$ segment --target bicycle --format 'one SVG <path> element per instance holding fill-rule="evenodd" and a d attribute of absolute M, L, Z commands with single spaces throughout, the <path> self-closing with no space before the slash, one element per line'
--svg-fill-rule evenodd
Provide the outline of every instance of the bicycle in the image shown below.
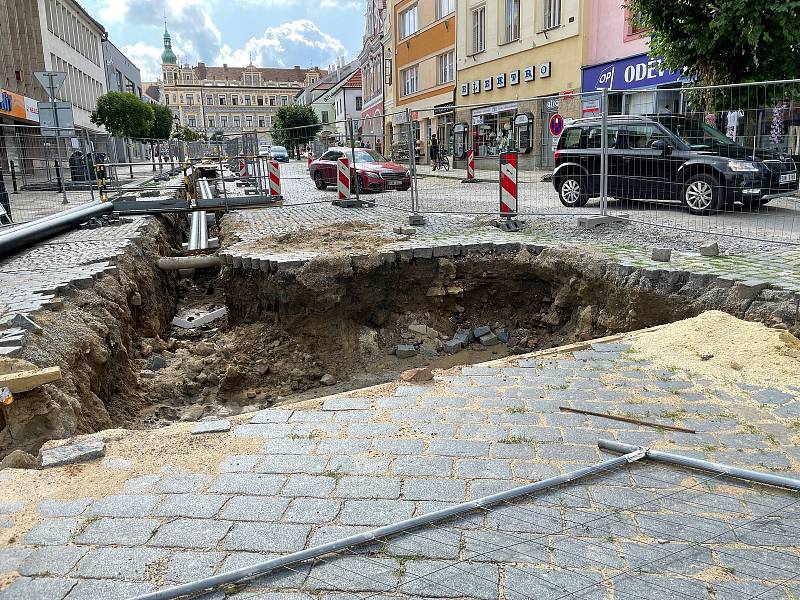
<path fill-rule="evenodd" d="M 443 153 L 438 156 L 436 161 L 431 171 L 441 170 L 450 171 L 450 162 L 448 157 L 446 153 Z"/>

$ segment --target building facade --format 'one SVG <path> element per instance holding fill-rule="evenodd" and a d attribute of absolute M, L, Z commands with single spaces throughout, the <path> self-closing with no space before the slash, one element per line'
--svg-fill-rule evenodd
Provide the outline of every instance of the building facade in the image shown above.
<path fill-rule="evenodd" d="M 584 30 L 588 20 L 589 0 L 506 0 L 491 2 L 484 0 L 468 0 L 458 3 L 456 121 L 453 152 L 457 158 L 464 157 L 471 147 L 479 160 L 483 159 L 494 168 L 499 153 L 507 149 L 518 149 L 526 166 L 547 168 L 553 165 L 553 150 L 558 138 L 551 133 L 550 121 L 557 113 L 567 119 L 580 116 L 581 70 L 588 52 L 588 42 Z"/>
<path fill-rule="evenodd" d="M 114 91 L 132 93 L 142 100 L 143 94 L 141 76 L 139 68 L 118 49 L 108 38 L 102 40 L 102 44 L 106 77 L 106 87 L 107 91 Z"/>
<path fill-rule="evenodd" d="M 383 36 L 387 13 L 386 0 L 367 0 L 367 9 L 365 15 L 365 31 L 363 39 L 362 50 L 358 60 L 362 75 L 362 98 L 363 104 L 361 112 L 361 135 L 366 145 L 379 151 L 383 151 L 384 121 L 384 59 Z"/>
<path fill-rule="evenodd" d="M 213 133 L 233 134 L 239 132 L 258 132 L 260 140 L 272 143 L 270 129 L 276 112 L 282 106 L 294 104 L 297 93 L 305 87 L 318 81 L 326 72 L 317 68 L 301 69 L 298 65 L 290 69 L 257 67 L 251 64 L 245 67 L 229 67 L 226 63 L 220 67 L 208 66 L 200 61 L 196 66 L 180 65 L 171 47 L 171 37 L 165 29 L 162 57 L 162 95 L 164 102 L 178 116 L 181 123 L 195 130 Z"/>
<path fill-rule="evenodd" d="M 448 139 L 454 123 L 453 111 L 456 64 L 456 0 L 394 0 L 392 7 L 392 25 L 393 97 L 392 138 L 395 144 L 405 146 L 410 117 L 412 142 L 418 160 L 427 161 L 427 150 L 430 139 L 435 134 L 442 140 Z"/>

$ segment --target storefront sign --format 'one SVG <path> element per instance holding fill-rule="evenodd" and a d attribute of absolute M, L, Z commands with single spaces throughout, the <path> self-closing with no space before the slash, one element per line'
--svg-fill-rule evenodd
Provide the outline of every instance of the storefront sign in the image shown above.
<path fill-rule="evenodd" d="M 472 82 L 472 93 L 475 94 L 479 94 L 481 90 L 481 80 L 477 80 Z"/>
<path fill-rule="evenodd" d="M 493 88 L 493 79 L 492 77 L 488 77 L 483 80 L 483 90 L 486 91 L 491 91 Z"/>
<path fill-rule="evenodd" d="M 433 110 L 435 115 L 440 115 L 451 114 L 454 112 L 455 106 L 453 103 L 448 103 L 436 106 L 435 106 Z"/>
<path fill-rule="evenodd" d="M 547 62 L 539 65 L 539 78 L 546 78 L 550 77 L 551 73 L 551 62 Z"/>
<path fill-rule="evenodd" d="M 560 100 L 557 98 L 552 98 L 547 100 L 545 104 L 545 108 L 548 110 L 555 110 L 559 109 L 560 105 Z"/>
<path fill-rule="evenodd" d="M 510 85 L 518 85 L 520 80 L 520 71 L 518 70 L 514 70 L 509 73 L 509 79 Z"/>
<path fill-rule="evenodd" d="M 535 71 L 533 66 L 529 66 L 524 69 L 524 80 L 527 82 L 533 81 L 535 78 Z"/>
<path fill-rule="evenodd" d="M 653 58 L 645 54 L 608 63 L 582 68 L 582 90 L 606 89 L 620 91 L 677 83 L 683 80 L 682 71 L 671 71 L 665 67 L 663 59 Z"/>
<path fill-rule="evenodd" d="M 468 83 L 462 83 L 461 86 L 461 96 L 468 96 L 470 91 L 470 84 Z"/>
<path fill-rule="evenodd" d="M 497 114 L 502 112 L 517 111 L 517 103 L 505 103 L 507 104 L 491 106 L 479 109 L 473 110 L 472 115 L 473 115 L 473 119 L 477 116 L 488 115 L 492 115 Z"/>
<path fill-rule="evenodd" d="M 19 94 L 5 90 L 0 90 L 0 116 L 6 116 L 34 122 L 39 122 L 38 107 L 37 101 Z"/>
<path fill-rule="evenodd" d="M 504 88 L 506 84 L 506 78 L 505 74 L 500 74 L 496 76 L 496 87 L 499 89 Z"/>

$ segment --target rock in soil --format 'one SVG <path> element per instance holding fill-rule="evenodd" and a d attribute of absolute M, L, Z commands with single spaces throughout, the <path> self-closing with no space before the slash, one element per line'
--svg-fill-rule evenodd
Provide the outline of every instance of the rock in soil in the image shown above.
<path fill-rule="evenodd" d="M 433 380 L 433 374 L 431 369 L 426 367 L 422 367 L 420 368 L 411 369 L 404 371 L 401 375 L 401 379 L 406 382 L 423 382 Z"/>
<path fill-rule="evenodd" d="M 30 454 L 20 450 L 14 450 L 1 461 L 0 462 L 0 470 L 7 468 L 30 469 L 38 468 L 38 462 L 37 458 Z"/>
<path fill-rule="evenodd" d="M 336 384 L 336 380 L 333 376 L 329 374 L 325 374 L 320 378 L 320 383 L 325 386 L 328 386 Z"/>
<path fill-rule="evenodd" d="M 400 344 L 395 347 L 395 353 L 398 358 L 408 358 L 418 355 L 418 350 L 414 345 L 406 344 Z"/>
<path fill-rule="evenodd" d="M 82 442 L 50 448 L 43 449 L 41 453 L 42 459 L 42 468 L 52 467 L 82 462 L 104 457 L 105 455 L 105 442 L 102 440 L 91 440 Z"/>

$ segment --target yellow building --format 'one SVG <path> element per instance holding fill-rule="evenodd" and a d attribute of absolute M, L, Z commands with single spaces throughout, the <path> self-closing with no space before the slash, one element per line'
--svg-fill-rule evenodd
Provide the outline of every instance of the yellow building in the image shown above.
<path fill-rule="evenodd" d="M 419 159 L 427 160 L 428 141 L 435 133 L 441 141 L 449 139 L 454 119 L 453 114 L 455 69 L 456 0 L 394 0 L 391 12 L 392 45 L 389 54 L 393 62 L 391 90 L 393 94 L 390 137 L 393 141 L 393 150 L 400 153 L 407 147 L 408 113 L 411 118 L 414 145 Z"/>
<path fill-rule="evenodd" d="M 505 149 L 516 149 L 523 153 L 521 161 L 529 167 L 547 167 L 552 165 L 554 141 L 549 125 L 552 115 L 559 113 L 566 118 L 579 117 L 581 69 L 588 51 L 587 39 L 583 32 L 587 17 L 589 0 L 464 0 L 458 2 L 456 118 L 454 153 L 457 159 L 473 147 L 478 161 L 486 159 L 486 168 L 496 164 L 498 154 Z"/>

